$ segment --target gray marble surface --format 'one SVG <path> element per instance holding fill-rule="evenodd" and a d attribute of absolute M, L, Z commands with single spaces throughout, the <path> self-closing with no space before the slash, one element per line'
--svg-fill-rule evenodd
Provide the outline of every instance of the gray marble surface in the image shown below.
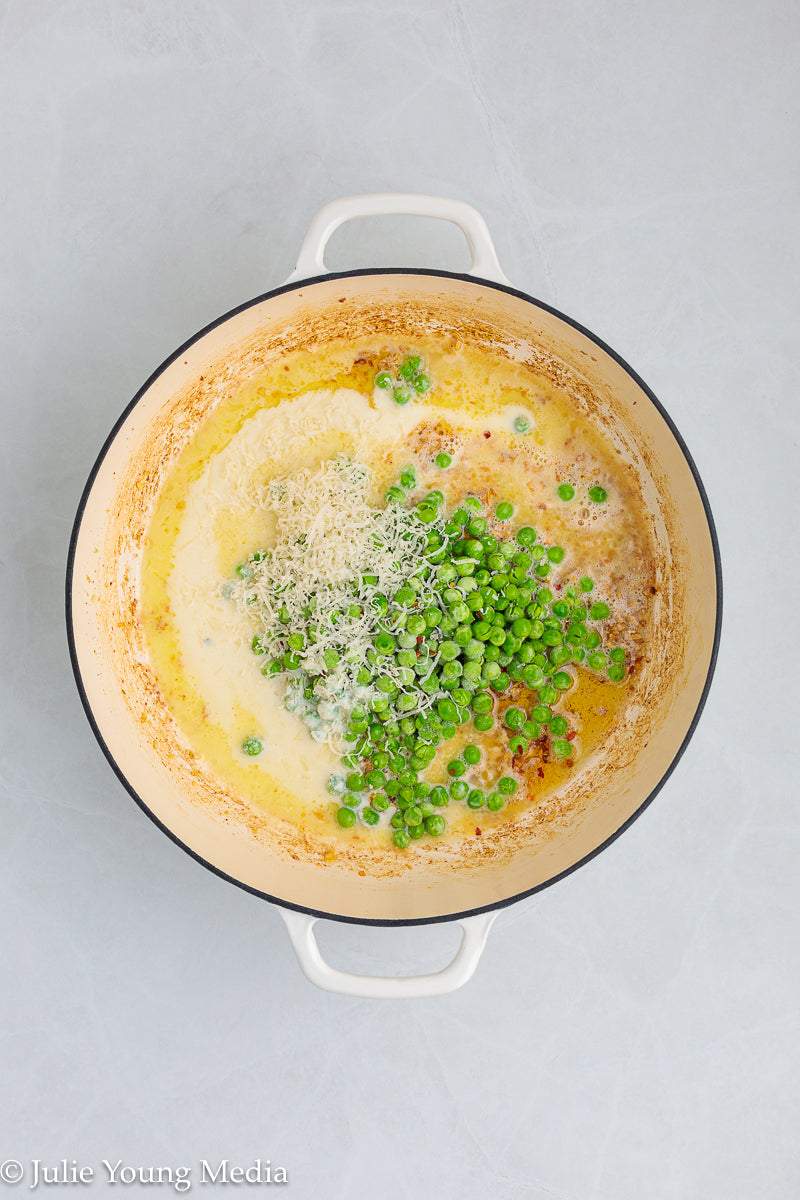
<path fill-rule="evenodd" d="M 34 1159 L 94 1169 L 94 1183 L 39 1191 L 167 1194 L 175 1188 L 105 1183 L 103 1160 L 133 1168 L 190 1166 L 197 1194 L 229 1194 L 237 1185 L 202 1184 L 201 1162 L 285 1166 L 290 1196 L 531 1200 L 786 1200 L 800 1194 L 797 697 L 795 500 L 798 484 L 798 7 L 772 0 L 554 2 L 246 0 L 6 0 L 0 6 L 0 260 L 2 264 L 2 737 L 0 762 L 3 814 L 0 1161 L 20 1160 L 30 1188 Z M 500 915 L 475 980 L 454 996 L 410 1003 L 349 1000 L 318 992 L 301 977 L 276 911 L 204 870 L 170 843 L 137 809 L 101 757 L 79 703 L 67 659 L 62 598 L 67 542 L 79 494 L 102 441 L 133 392 L 174 347 L 220 313 L 284 280 L 316 208 L 341 194 L 410 189 L 464 198 L 485 214 L 510 279 L 594 330 L 639 370 L 677 422 L 703 475 L 718 523 L 726 581 L 726 617 L 717 678 L 696 736 L 663 793 L 627 834 L 577 875 Z M 460 234 L 435 222 L 384 219 L 348 227 L 331 242 L 331 265 L 465 265 Z M 328 925 L 321 941 L 333 961 L 361 971 L 435 969 L 455 944 L 453 928 L 384 931 Z"/>

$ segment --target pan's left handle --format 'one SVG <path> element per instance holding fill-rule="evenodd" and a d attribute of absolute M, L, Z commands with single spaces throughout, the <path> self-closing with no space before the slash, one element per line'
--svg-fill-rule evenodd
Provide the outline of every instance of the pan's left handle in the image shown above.
<path fill-rule="evenodd" d="M 324 990 L 356 997 L 394 999 L 427 997 L 449 993 L 463 986 L 474 974 L 487 940 L 488 934 L 497 912 L 479 914 L 457 920 L 462 932 L 461 942 L 451 962 L 439 972 L 424 975 L 395 977 L 359 975 L 340 971 L 324 961 L 313 930 L 317 918 L 305 913 L 279 908 L 301 969 L 310 981 Z"/>
<path fill-rule="evenodd" d="M 300 250 L 296 268 L 288 278 L 287 283 L 325 274 L 328 270 L 324 261 L 325 248 L 333 232 L 344 223 L 355 218 L 386 215 L 412 215 L 447 220 L 460 228 L 467 242 L 471 258 L 469 274 L 503 284 L 510 283 L 499 264 L 493 242 L 484 218 L 475 208 L 462 201 L 446 197 L 419 194 L 381 193 L 341 198 L 326 205 L 313 218 Z"/>

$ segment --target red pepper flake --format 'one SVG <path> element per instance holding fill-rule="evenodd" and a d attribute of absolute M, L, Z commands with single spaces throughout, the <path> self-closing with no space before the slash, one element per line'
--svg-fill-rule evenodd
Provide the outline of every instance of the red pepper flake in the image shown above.
<path fill-rule="evenodd" d="M 544 772 L 542 767 L 540 767 L 536 770 L 539 778 L 544 778 Z"/>
<path fill-rule="evenodd" d="M 554 586 L 555 590 L 558 591 L 562 590 L 562 586 L 564 586 L 560 583 L 555 583 Z"/>
<path fill-rule="evenodd" d="M 482 832 L 482 830 L 478 827 L 476 827 L 475 832 L 477 836 L 481 836 Z"/>
<path fill-rule="evenodd" d="M 566 734 L 566 740 L 571 741 L 569 742 L 573 741 L 576 735 L 575 731 L 571 731 Z"/>
<path fill-rule="evenodd" d="M 487 439 L 491 437 L 491 432 L 489 431 L 484 431 L 483 437 L 487 438 Z"/>

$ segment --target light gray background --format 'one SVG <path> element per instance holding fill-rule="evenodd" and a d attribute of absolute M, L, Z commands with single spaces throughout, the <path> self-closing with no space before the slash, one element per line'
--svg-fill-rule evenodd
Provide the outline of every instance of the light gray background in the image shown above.
<path fill-rule="evenodd" d="M 200 1159 L 286 1165 L 295 1199 L 362 1196 L 524 1200 L 785 1200 L 800 1194 L 797 1135 L 800 1126 L 796 675 L 798 350 L 798 7 L 773 0 L 388 2 L 212 0 L 10 0 L 0 5 L 0 242 L 2 258 L 2 751 L 2 993 L 0 1159 L 165 1165 L 199 1167 Z M 312 213 L 340 194 L 412 189 L 465 198 L 485 214 L 510 279 L 594 330 L 630 362 L 667 406 L 695 456 L 718 522 L 728 598 L 722 652 L 708 707 L 689 750 L 656 802 L 622 839 L 575 876 L 500 916 L 475 980 L 453 996 L 410 1004 L 333 998 L 301 978 L 276 911 L 202 869 L 157 831 L 123 791 L 95 744 L 73 686 L 65 645 L 62 592 L 67 541 L 79 495 L 101 443 L 133 392 L 177 345 L 214 317 L 285 279 Z M 331 265 L 465 265 L 461 235 L 437 222 L 382 220 L 350 227 L 331 242 Z M 322 941 L 333 960 L 358 971 L 435 969 L 456 943 L 452 928 L 387 932 L 328 926 Z"/>

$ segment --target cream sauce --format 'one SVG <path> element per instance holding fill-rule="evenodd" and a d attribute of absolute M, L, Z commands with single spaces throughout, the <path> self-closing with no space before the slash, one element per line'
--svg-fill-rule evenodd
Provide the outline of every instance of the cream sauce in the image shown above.
<path fill-rule="evenodd" d="M 420 482 L 419 494 L 436 485 L 451 505 L 468 493 L 481 495 L 492 509 L 500 498 L 515 504 L 514 524 L 532 523 L 546 540 L 566 546 L 569 579 L 590 573 L 597 585 L 594 597 L 609 598 L 633 654 L 646 626 L 645 592 L 647 531 L 635 487 L 616 454 L 555 389 L 507 362 L 487 363 L 484 357 L 445 353 L 431 346 L 426 360 L 437 385 L 428 399 L 400 408 L 381 389 L 369 387 L 376 368 L 373 362 L 323 360 L 305 373 L 309 386 L 294 394 L 256 384 L 220 408 L 174 468 L 154 517 L 143 569 L 142 615 L 158 679 L 178 722 L 197 750 L 254 804 L 305 827 L 331 833 L 331 814 L 337 804 L 326 791 L 327 778 L 342 767 L 330 748 L 311 739 L 306 726 L 283 706 L 284 683 L 265 678 L 250 645 L 255 628 L 223 593 L 238 564 L 270 542 L 273 530 L 258 497 L 266 481 L 345 452 L 370 467 L 375 504 L 407 463 L 414 462 Z M 616 716 L 627 690 L 594 681 L 586 691 L 588 707 L 569 703 L 583 742 L 580 766 Z M 567 766 L 533 763 L 542 794 L 566 777 Z M 519 804 L 530 802 L 531 787 L 501 814 L 481 813 L 485 826 L 510 818 Z M 474 825 L 474 814 L 451 805 L 447 816 L 454 836 L 462 825 Z M 240 750 L 244 738 L 258 734 L 267 745 L 263 754 L 250 759 Z M 609 490 L 608 504 L 591 505 L 585 491 L 599 481 Z M 567 479 L 579 493 L 569 505 L 556 499 L 556 486 Z M 443 472 L 432 461 L 442 449 L 453 455 L 453 465 Z M 451 753 L 456 743 L 442 750 L 430 774 L 431 781 Z M 524 413 L 531 425 L 524 435 L 514 433 L 514 418 Z"/>

